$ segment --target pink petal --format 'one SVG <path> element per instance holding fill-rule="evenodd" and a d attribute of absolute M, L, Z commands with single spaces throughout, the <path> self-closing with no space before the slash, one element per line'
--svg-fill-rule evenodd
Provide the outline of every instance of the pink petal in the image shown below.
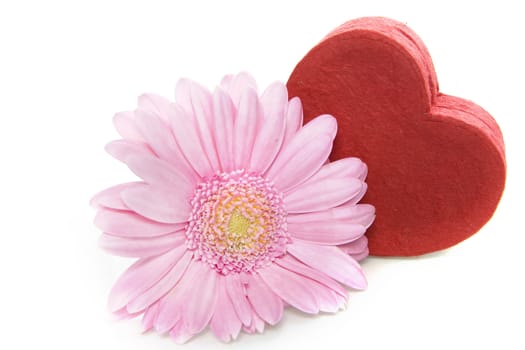
<path fill-rule="evenodd" d="M 280 152 L 268 171 L 266 175 L 267 179 L 273 180 L 275 184 L 281 191 L 285 192 L 300 184 L 316 173 L 319 169 L 326 161 L 331 151 L 333 140 L 337 131 L 337 124 L 335 120 L 332 116 L 324 115 L 314 119 L 299 131 L 285 148 Z"/>
<path fill-rule="evenodd" d="M 235 274 L 230 274 L 225 276 L 226 280 L 226 289 L 231 300 L 232 300 L 235 311 L 242 323 L 247 326 L 251 323 L 252 315 L 252 308 L 247 299 L 246 294 L 245 288 L 241 280 L 239 275 Z"/>
<path fill-rule="evenodd" d="M 162 120 L 150 112 L 140 110 L 136 110 L 136 114 L 137 124 L 139 129 L 146 139 L 149 145 L 160 158 L 170 163 L 175 165 L 177 170 L 189 178 L 195 176 L 195 174 L 192 168 L 189 164 L 176 143 L 169 124 L 167 121 Z M 171 116 L 175 113 L 175 109 L 171 106 L 165 107 L 170 109 L 163 114 L 167 118 Z"/>
<path fill-rule="evenodd" d="M 233 141 L 234 163 L 236 169 L 246 169 L 249 165 L 255 139 L 259 125 L 263 117 L 263 113 L 256 91 L 247 88 L 241 96 L 238 107 L 238 111 L 233 130 Z"/>
<path fill-rule="evenodd" d="M 214 117 L 214 130 L 217 152 L 221 166 L 222 171 L 229 172 L 234 170 L 233 151 L 233 128 L 236 112 L 235 108 L 230 98 L 221 88 L 217 88 L 213 95 Z"/>
<path fill-rule="evenodd" d="M 122 210 L 129 210 L 129 208 L 125 205 L 120 196 L 120 194 L 123 190 L 137 186 L 141 186 L 145 183 L 141 182 L 129 182 L 110 187 L 96 194 L 90 201 L 90 205 L 96 208 L 104 207 L 113 209 Z"/>
<path fill-rule="evenodd" d="M 242 95 L 246 90 L 250 89 L 257 93 L 258 90 L 256 82 L 250 74 L 246 72 L 240 72 L 238 75 L 225 76 L 221 82 L 221 86 L 225 91 L 229 93 L 235 106 L 238 106 Z"/>
<path fill-rule="evenodd" d="M 352 210 L 348 210 L 349 221 L 361 224 L 367 228 L 371 226 L 374 221 L 376 216 L 375 213 L 375 207 L 369 204 L 357 204 L 352 207 Z"/>
<path fill-rule="evenodd" d="M 366 178 L 368 173 L 368 168 L 366 164 L 364 163 L 362 163 L 362 168 L 360 169 L 361 171 L 357 174 L 356 174 L 359 179 L 363 181 L 365 181 Z"/>
<path fill-rule="evenodd" d="M 366 279 L 362 270 L 358 263 L 351 257 L 337 247 L 312 244 L 298 241 L 293 241 L 295 242 L 287 246 L 288 252 L 306 264 L 324 273 L 334 279 L 354 289 L 366 289 L 367 285 Z"/>
<path fill-rule="evenodd" d="M 262 320 L 253 310 L 252 314 L 252 318 L 251 323 L 247 326 L 243 326 L 243 330 L 247 333 L 252 334 L 256 332 L 261 333 L 264 331 L 265 324 L 264 320 Z"/>
<path fill-rule="evenodd" d="M 356 240 L 364 234 L 366 230 L 364 226 L 341 220 L 334 220 L 330 221 L 322 221 L 303 223 L 288 223 L 288 230 L 292 236 L 292 237 L 311 242 L 320 244 L 337 245 L 347 243 Z"/>
<path fill-rule="evenodd" d="M 255 331 L 255 325 L 254 323 L 250 323 L 250 325 L 248 326 L 243 325 L 242 330 L 246 333 L 251 334 L 255 333 L 256 329 Z"/>
<path fill-rule="evenodd" d="M 185 248 L 176 248 L 162 255 L 138 260 L 125 271 L 116 282 L 110 293 L 108 302 L 108 306 L 111 311 L 116 311 L 126 306 L 129 301 L 139 295 L 159 281 L 181 257 Z M 136 313 L 135 311 L 127 310 L 130 313 Z"/>
<path fill-rule="evenodd" d="M 255 313 L 253 313 L 252 318 L 252 323 L 254 326 L 255 330 L 259 333 L 263 333 L 265 326 L 265 322 Z"/>
<path fill-rule="evenodd" d="M 323 312 L 335 313 L 336 312 L 343 308 L 346 303 L 347 299 L 334 292 L 325 286 L 321 284 L 312 281 L 312 282 L 309 286 L 316 296 L 319 304 L 319 310 Z"/>
<path fill-rule="evenodd" d="M 288 259 L 278 259 L 278 264 L 286 269 L 299 275 L 305 277 L 303 280 L 309 291 L 314 295 L 319 306 L 319 311 L 335 313 L 344 306 L 347 300 L 347 294 L 343 287 L 333 280 L 322 273 L 314 270 L 297 261 L 288 255 Z"/>
<path fill-rule="evenodd" d="M 148 93 L 139 96 L 137 102 L 139 109 L 150 113 L 155 115 L 160 118 L 163 122 L 168 123 L 168 115 L 172 112 L 171 108 L 172 102 L 166 98 L 156 94 Z"/>
<path fill-rule="evenodd" d="M 180 106 L 185 112 L 190 114 L 193 112 L 193 108 L 191 98 L 191 87 L 192 81 L 185 78 L 181 78 L 177 83 L 175 89 L 175 100 L 176 104 Z"/>
<path fill-rule="evenodd" d="M 340 220 L 362 225 L 368 228 L 375 218 L 375 209 L 372 205 L 366 204 L 345 204 L 338 207 L 332 208 L 322 211 L 299 214 L 289 214 L 287 217 L 287 222 L 295 224 L 303 224 L 311 222 Z"/>
<path fill-rule="evenodd" d="M 363 182 L 363 185 L 360 192 L 345 204 L 353 205 L 357 204 L 364 196 L 366 194 L 367 188 L 367 184 Z"/>
<path fill-rule="evenodd" d="M 351 161 L 352 166 L 347 166 L 346 168 L 348 172 L 348 175 L 355 177 L 363 181 L 365 180 L 367 175 L 368 171 L 367 165 L 358 158 L 352 158 L 354 157 L 350 158 L 346 158 L 349 165 Z"/>
<path fill-rule="evenodd" d="M 152 151 L 147 144 L 136 141 L 124 140 L 115 140 L 107 144 L 105 148 L 106 152 L 116 159 L 122 162 L 126 163 L 128 158 L 133 156 L 140 155 L 155 157 L 155 155 Z"/>
<path fill-rule="evenodd" d="M 275 264 L 272 264 L 266 268 L 258 270 L 259 275 L 270 288 L 274 292 L 290 305 L 306 313 L 314 314 L 319 312 L 319 304 L 315 294 L 308 288 L 309 284 L 305 278 L 281 267 Z"/>
<path fill-rule="evenodd" d="M 173 136 L 170 126 L 170 121 L 172 116 L 175 112 L 174 103 L 160 96 L 153 94 L 144 94 L 139 97 L 138 101 L 139 109 L 135 112 L 137 121 L 137 126 L 146 139 L 149 144 L 161 158 L 167 160 L 173 164 L 176 164 L 178 170 L 190 179 L 196 175 L 192 168 L 182 153 Z"/>
<path fill-rule="evenodd" d="M 150 237 L 163 235 L 183 229 L 185 225 L 184 223 L 172 224 L 159 223 L 145 218 L 132 212 L 126 211 L 118 211 L 104 208 L 98 211 L 93 222 L 100 230 L 114 235 L 126 237 Z"/>
<path fill-rule="evenodd" d="M 202 144 L 214 173 L 220 169 L 217 152 L 215 147 L 213 130 L 212 128 L 214 124 L 213 106 L 211 93 L 205 88 L 195 82 L 191 82 L 190 89 L 191 99 L 193 110 L 193 114 L 195 117 L 201 138 Z"/>
<path fill-rule="evenodd" d="M 113 312 L 112 314 L 115 321 L 121 321 L 131 319 L 139 315 L 141 313 L 130 313 L 124 308 L 118 310 Z"/>
<path fill-rule="evenodd" d="M 285 147 L 295 135 L 302 126 L 303 122 L 303 111 L 301 102 L 298 97 L 293 97 L 288 103 L 288 107 L 285 119 L 286 119 L 285 133 L 283 139 L 283 147 Z"/>
<path fill-rule="evenodd" d="M 191 112 L 187 112 L 176 104 L 174 114 L 170 116 L 171 128 L 175 136 L 177 142 L 184 155 L 193 168 L 201 177 L 205 177 L 213 173 L 213 168 L 207 156 L 198 128 L 197 122 Z"/>
<path fill-rule="evenodd" d="M 181 190 L 175 189 L 169 191 L 149 185 L 145 184 L 144 185 L 126 189 L 122 191 L 121 196 L 126 206 L 137 213 L 145 217 L 158 222 L 167 223 L 180 223 L 187 222 L 191 212 L 190 197 L 187 186 Z"/>
<path fill-rule="evenodd" d="M 209 126 L 213 125 L 212 101 L 210 92 L 203 86 L 191 80 L 183 78 L 178 81 L 175 88 L 175 98 L 176 104 L 189 115 L 193 115 L 196 121 L 197 121 L 196 126 L 199 130 L 202 137 L 213 136 L 209 133 L 212 131 L 202 126 Z M 210 141 L 209 145 L 213 146 L 212 138 L 210 137 L 209 141 L 203 139 L 205 149 L 210 150 L 214 147 L 208 148 L 206 147 L 206 143 Z"/>
<path fill-rule="evenodd" d="M 130 111 L 126 111 L 115 114 L 113 118 L 113 123 L 116 130 L 121 135 L 123 139 L 137 141 L 144 143 L 145 139 L 140 132 L 137 127 L 134 112 Z"/>
<path fill-rule="evenodd" d="M 286 208 L 289 213 L 301 213 L 325 210 L 332 208 L 347 202 L 358 194 L 362 188 L 363 184 L 360 180 L 353 178 L 342 179 L 340 178 L 328 179 L 301 185 L 295 188 L 293 193 L 285 195 L 284 203 Z"/>
<path fill-rule="evenodd" d="M 357 261 L 361 261 L 368 257 L 369 255 L 369 251 L 368 247 L 363 251 L 359 253 L 351 254 L 350 255 L 351 257 Z"/>
<path fill-rule="evenodd" d="M 152 329 L 154 324 L 154 321 L 158 313 L 158 302 L 155 303 L 149 307 L 148 307 L 144 313 L 142 320 L 142 326 L 143 332 L 146 332 Z"/>
<path fill-rule="evenodd" d="M 301 143 L 315 136 L 321 134 L 329 134 L 333 138 L 335 138 L 337 131 L 337 120 L 332 116 L 328 114 L 324 114 L 318 116 L 310 121 L 301 128 L 296 134 L 294 138 L 302 139 Z"/>
<path fill-rule="evenodd" d="M 242 324 L 235 312 L 234 306 L 226 290 L 226 280 L 223 276 L 219 276 L 217 283 L 218 296 L 215 308 L 210 324 L 210 328 L 217 337 L 224 342 L 228 342 L 233 339 L 236 339 L 241 329 Z"/>
<path fill-rule="evenodd" d="M 362 188 L 364 182 L 352 176 L 352 168 L 345 165 L 353 165 L 346 159 L 324 165 L 318 172 L 305 182 L 292 190 L 285 194 L 284 203 L 289 213 L 299 213 L 324 210 L 332 208 L 348 201 L 358 194 Z"/>
<path fill-rule="evenodd" d="M 281 298 L 274 293 L 256 274 L 249 276 L 249 281 L 246 289 L 248 298 L 255 311 L 263 320 L 272 325 L 276 324 L 281 320 L 283 312 L 283 304 Z"/>
<path fill-rule="evenodd" d="M 357 261 L 362 260 L 367 257 L 369 253 L 368 246 L 368 238 L 364 235 L 357 240 L 346 244 L 338 246 L 344 253 L 348 254 L 353 257 Z"/>
<path fill-rule="evenodd" d="M 316 176 L 316 180 L 321 180 L 321 179 L 337 177 L 342 178 L 357 178 L 362 181 L 361 177 L 367 172 L 367 168 L 365 164 L 358 158 L 348 157 L 350 158 L 344 158 L 324 165 Z"/>
<path fill-rule="evenodd" d="M 217 288 L 217 279 L 218 275 L 216 271 L 211 269 L 206 263 L 196 263 L 199 267 L 196 277 L 192 282 L 191 290 L 186 297 L 181 309 L 181 318 L 183 323 L 189 332 L 193 334 L 200 333 L 207 326 L 211 319 L 215 310 L 218 295 Z"/>
<path fill-rule="evenodd" d="M 194 184 L 196 179 L 188 177 L 166 161 L 154 157 L 141 155 L 133 155 L 128 157 L 125 161 L 128 166 L 135 174 L 146 182 L 153 185 L 164 187 L 173 188 L 183 195 L 187 196 L 192 193 Z"/>
<path fill-rule="evenodd" d="M 338 294 L 345 299 L 347 298 L 347 293 L 346 289 L 337 282 L 328 276 L 324 273 L 318 270 L 312 268 L 308 266 L 294 258 L 289 254 L 287 254 L 280 259 L 276 259 L 275 263 L 290 271 L 294 272 L 307 278 L 315 281 L 327 287 L 334 292 Z"/>
<path fill-rule="evenodd" d="M 261 98 L 261 102 L 264 112 L 264 120 L 257 133 L 253 147 L 249 169 L 255 172 L 260 173 L 264 173 L 274 160 L 281 146 L 284 134 L 286 121 L 285 116 L 286 110 L 288 103 L 288 96 L 286 87 L 281 83 L 274 83 L 266 89 Z"/>
<path fill-rule="evenodd" d="M 141 257 L 139 258 L 162 254 L 167 251 L 184 244 L 185 236 L 183 232 L 179 231 L 180 232 L 149 238 L 129 238 L 116 236 L 105 233 L 102 234 L 99 240 L 99 246 L 106 251 L 117 256 L 128 257 Z"/>
<path fill-rule="evenodd" d="M 267 173 L 270 174 L 278 173 L 283 165 L 287 163 L 288 159 L 296 153 L 298 148 L 317 138 L 321 135 L 329 135 L 333 140 L 337 132 L 337 122 L 334 117 L 327 115 L 322 115 L 313 119 L 297 131 L 290 140 L 289 144 L 281 150 L 276 160 Z"/>
<path fill-rule="evenodd" d="M 172 290 L 160 300 L 159 312 L 155 324 L 155 328 L 160 334 L 169 331 L 180 320 L 187 331 L 191 334 L 195 334 L 194 330 L 201 327 L 204 328 L 211 317 L 213 310 L 207 310 L 203 307 L 196 306 L 196 297 L 208 297 L 209 290 L 202 290 L 207 287 L 215 292 L 215 271 L 209 275 L 210 268 L 204 263 L 193 261 L 188 267 L 182 277 Z M 212 300 L 208 299 L 202 301 L 203 306 L 207 307 Z M 189 310 L 188 307 L 194 307 L 194 310 Z M 206 321 L 206 319 L 209 313 L 209 317 Z"/>
<path fill-rule="evenodd" d="M 129 302 L 126 309 L 131 312 L 138 312 L 143 310 L 156 302 L 170 291 L 177 283 L 185 272 L 193 257 L 193 255 L 190 251 L 186 251 L 183 256 L 179 259 L 169 272 L 162 277 L 156 284 Z"/>
<path fill-rule="evenodd" d="M 194 335 L 195 334 L 190 333 L 185 325 L 180 319 L 174 326 L 169 333 L 170 337 L 174 340 L 175 343 L 181 345 L 185 343 L 191 339 Z"/>
<path fill-rule="evenodd" d="M 223 77 L 220 82 L 219 87 L 224 90 L 228 92 L 230 91 L 231 86 L 234 76 L 233 74 L 228 74 L 224 76 Z"/>
<path fill-rule="evenodd" d="M 296 149 L 296 153 L 289 158 L 287 163 L 283 166 L 278 174 L 272 175 L 269 174 L 267 177 L 275 182 L 275 186 L 283 192 L 303 182 L 315 173 L 327 159 L 331 151 L 332 141 L 328 135 L 320 135 L 319 137 Z"/>

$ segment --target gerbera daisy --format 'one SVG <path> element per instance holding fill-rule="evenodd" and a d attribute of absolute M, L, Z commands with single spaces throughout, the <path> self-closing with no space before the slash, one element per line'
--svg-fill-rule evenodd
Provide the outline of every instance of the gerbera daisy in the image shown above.
<path fill-rule="evenodd" d="M 357 203 L 366 191 L 366 165 L 357 158 L 348 158 L 329 163 L 328 159 L 337 130 L 336 120 L 331 115 L 321 115 L 302 127 L 302 107 L 299 98 L 288 99 L 286 87 L 281 83 L 273 83 L 259 97 L 254 79 L 245 72 L 235 76 L 226 76 L 213 93 L 191 81 L 183 79 L 176 86 L 175 103 L 151 94 L 139 96 L 137 110 L 115 114 L 114 124 L 122 139 L 108 143 L 106 150 L 125 164 L 143 181 L 121 184 L 102 191 L 91 202 L 98 210 L 94 223 L 103 231 L 100 242 L 102 248 L 116 255 L 139 258 L 118 280 L 110 293 L 109 304 L 111 311 L 124 318 L 143 314 L 143 327 L 172 335 L 177 342 L 183 342 L 202 331 L 209 325 L 214 334 L 223 341 L 234 340 L 242 329 L 249 333 L 262 332 L 266 323 L 274 325 L 280 321 L 285 306 L 291 306 L 306 313 L 336 312 L 347 302 L 347 291 L 343 285 L 359 290 L 366 288 L 367 282 L 357 261 L 368 255 L 365 231 L 374 219 L 374 207 Z"/>

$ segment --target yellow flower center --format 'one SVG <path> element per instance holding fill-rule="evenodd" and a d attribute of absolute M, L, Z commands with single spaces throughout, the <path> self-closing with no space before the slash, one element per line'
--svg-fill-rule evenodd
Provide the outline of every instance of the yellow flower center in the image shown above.
<path fill-rule="evenodd" d="M 229 239 L 235 238 L 246 239 L 247 237 L 248 230 L 251 224 L 250 220 L 241 214 L 237 208 L 232 214 L 229 221 L 228 229 L 228 233 L 227 235 Z"/>
<path fill-rule="evenodd" d="M 200 260 L 207 262 L 214 268 L 224 274 L 232 272 L 249 271 L 266 265 L 275 258 L 284 254 L 289 238 L 286 228 L 286 214 L 283 207 L 282 194 L 278 193 L 270 182 L 259 176 L 247 173 L 243 170 L 225 174 L 219 174 L 200 184 L 192 201 L 193 208 L 186 234 L 188 247 L 193 250 Z"/>

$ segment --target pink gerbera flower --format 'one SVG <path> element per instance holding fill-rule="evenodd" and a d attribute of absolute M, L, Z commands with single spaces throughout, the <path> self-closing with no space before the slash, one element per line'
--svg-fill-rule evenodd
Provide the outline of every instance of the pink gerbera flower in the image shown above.
<path fill-rule="evenodd" d="M 357 261 L 368 255 L 365 231 L 374 219 L 374 207 L 357 203 L 366 191 L 365 177 L 368 169 L 359 159 L 349 158 L 327 163 L 338 124 L 332 116 L 321 115 L 302 127 L 302 108 L 299 98 L 288 99 L 286 87 L 281 83 L 273 83 L 259 97 L 254 79 L 244 72 L 236 76 L 226 76 L 213 93 L 193 82 L 183 79 L 177 85 L 175 103 L 155 95 L 141 95 L 136 111 L 119 113 L 114 118 L 114 124 L 123 139 L 109 143 L 106 149 L 111 155 L 125 163 L 142 181 L 117 185 L 97 194 L 91 202 L 99 209 L 94 222 L 103 232 L 100 243 L 104 249 L 116 255 L 140 258 L 117 281 L 109 297 L 109 308 L 122 318 L 143 314 L 143 328 L 170 334 L 180 343 L 209 327 L 219 339 L 228 341 L 237 337 L 241 329 L 249 333 L 262 332 L 266 323 L 273 325 L 280 321 L 285 306 L 289 305 L 306 313 L 335 312 L 347 302 L 347 292 L 343 285 L 356 289 L 366 289 L 366 280 Z"/>

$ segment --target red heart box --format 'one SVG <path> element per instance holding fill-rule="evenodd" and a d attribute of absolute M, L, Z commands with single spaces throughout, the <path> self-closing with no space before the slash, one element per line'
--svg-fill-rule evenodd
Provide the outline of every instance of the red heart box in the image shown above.
<path fill-rule="evenodd" d="M 420 255 L 450 247 L 474 234 L 490 219 L 499 201 L 505 184 L 506 166 L 502 134 L 496 122 L 487 112 L 473 102 L 440 93 L 434 68 L 428 51 L 418 36 L 403 24 L 386 18 L 362 18 L 345 23 L 331 33 L 308 53 L 297 65 L 288 82 L 289 96 L 300 96 L 304 106 L 305 122 L 320 114 L 329 113 L 338 119 L 339 129 L 331 157 L 332 160 L 350 156 L 360 157 L 369 165 L 368 192 L 363 201 L 376 205 L 377 219 L 368 232 L 370 254 L 384 256 L 407 256 Z"/>

